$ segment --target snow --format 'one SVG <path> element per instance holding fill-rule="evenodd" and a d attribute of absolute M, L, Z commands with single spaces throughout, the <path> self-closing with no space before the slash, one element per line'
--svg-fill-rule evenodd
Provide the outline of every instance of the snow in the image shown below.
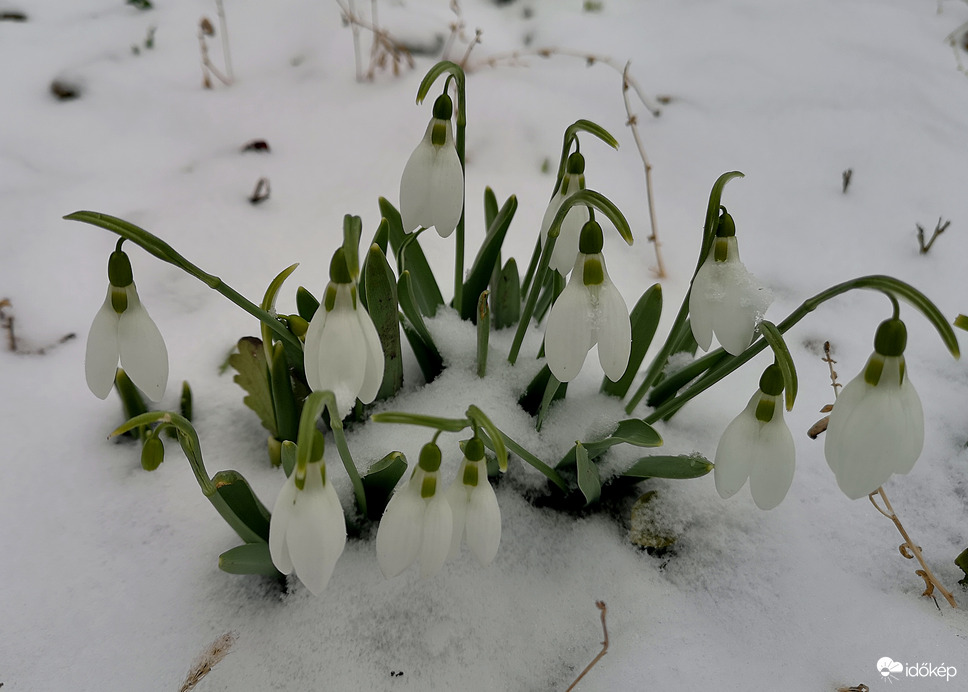
<path fill-rule="evenodd" d="M 78 337 L 38 354 L 0 351 L 4 452 L 0 475 L 0 613 L 0 680 L 5 690 L 178 689 L 195 657 L 226 631 L 238 636 L 228 655 L 199 683 L 198 690 L 564 690 L 601 648 L 600 600 L 607 602 L 609 652 L 580 682 L 581 690 L 829 690 L 862 683 L 886 690 L 877 660 L 956 667 L 954 679 L 899 677 L 897 689 L 957 689 L 968 670 L 968 599 L 952 559 L 966 547 L 966 367 L 951 357 L 926 320 L 902 304 L 910 334 L 906 365 L 926 409 L 925 448 L 913 471 L 885 485 L 899 516 L 961 608 L 923 597 L 914 564 L 898 555 L 896 528 L 864 500 L 850 501 L 839 491 L 817 442 L 804 435 L 833 397 L 821 344 L 830 339 L 842 383 L 861 371 L 889 303 L 871 291 L 852 292 L 823 305 L 786 335 L 801 378 L 796 408 L 786 416 L 797 446 L 797 468 L 790 494 L 777 509 L 761 513 L 745 489 L 724 502 L 709 475 L 694 481 L 650 481 L 629 496 L 656 489 L 655 515 L 678 540 L 673 552 L 655 558 L 629 544 L 627 506 L 575 515 L 539 506 L 545 478 L 517 460 L 495 488 L 504 523 L 496 561 L 482 569 L 466 550 L 435 578 L 421 581 L 414 568 L 389 581 L 378 570 L 372 533 L 349 541 L 326 590 L 315 598 L 294 578 L 284 595 L 270 582 L 220 572 L 216 557 L 238 541 L 200 492 L 178 446 L 168 441 L 165 464 L 146 474 L 135 445 L 104 440 L 124 420 L 115 396 L 99 402 L 84 384 L 84 339 L 103 296 L 113 234 L 61 218 L 83 208 L 120 216 L 159 235 L 192 261 L 257 301 L 274 275 L 296 260 L 302 263 L 279 297 L 279 311 L 292 311 L 292 292 L 299 283 L 320 295 L 346 212 L 361 215 L 367 240 L 379 224 L 377 197 L 397 201 L 401 173 L 430 116 L 431 100 L 415 107 L 416 88 L 434 58 L 417 56 L 417 68 L 356 83 L 351 30 L 341 25 L 337 4 L 294 0 L 225 2 L 236 83 L 202 90 L 197 30 L 200 16 L 217 17 L 210 1 L 160 2 L 143 12 L 119 0 L 0 0 L 0 10 L 26 12 L 27 22 L 0 21 L 0 219 L 0 296 L 9 299 L 21 350 L 48 346 L 70 332 Z M 597 122 L 620 139 L 619 151 L 583 136 L 587 184 L 623 209 L 637 239 L 632 249 L 605 223 L 605 251 L 611 278 L 631 305 L 653 280 L 643 166 L 625 119 L 619 71 L 569 55 L 482 64 L 496 54 L 548 46 L 625 61 L 647 94 L 671 96 L 657 119 L 632 99 L 653 171 L 660 239 L 669 275 L 663 282 L 665 335 L 695 266 L 709 188 L 725 170 L 744 171 L 723 193 L 748 267 L 775 295 L 766 317 L 776 323 L 808 297 L 849 277 L 883 272 L 924 290 L 949 319 L 968 310 L 964 278 L 968 197 L 964 193 L 968 84 L 944 38 L 968 18 L 966 3 L 844 0 L 802 3 L 749 0 L 655 2 L 604 0 L 601 11 L 583 12 L 581 2 L 463 0 L 466 31 L 484 30 L 468 76 L 467 184 L 468 264 L 482 238 L 483 186 L 520 202 L 503 254 L 526 264 L 549 199 L 564 128 L 581 117 Z M 139 293 L 167 342 L 172 373 L 162 406 L 176 408 L 180 381 L 189 380 L 195 394 L 195 422 L 209 471 L 237 468 L 271 507 L 283 478 L 266 464 L 265 433 L 221 364 L 240 336 L 258 333 L 255 321 L 193 278 L 128 244 Z M 591 357 L 539 433 L 507 401 L 538 369 L 539 330 L 528 334 L 514 369 L 504 362 L 512 334 L 493 333 L 488 379 L 475 378 L 474 334 L 445 311 L 430 324 L 449 368 L 427 388 L 409 360 L 404 393 L 378 408 L 456 417 L 474 402 L 513 438 L 545 460 L 557 459 L 577 439 L 592 439 L 623 413 L 597 395 L 601 370 Z M 720 434 L 748 400 L 769 357 L 761 355 L 660 425 L 665 453 L 714 453 Z M 455 18 L 444 1 L 379 2 L 380 21 L 393 35 L 432 46 Z M 428 430 L 370 423 L 349 430 L 349 442 L 361 467 L 397 448 L 414 463 Z M 426 232 L 421 241 L 449 298 L 453 242 Z M 919 256 L 914 224 L 932 229 L 938 216 L 953 222 L 928 254 Z M 330 444 L 330 473 L 345 508 L 353 493 Z M 80 98 L 59 102 L 48 90 L 55 77 L 78 85 Z M 457 434 L 439 438 L 450 475 L 458 466 Z M 256 207 L 246 201 L 261 176 L 271 180 L 271 198 Z M 638 455 L 619 446 L 604 463 L 609 470 Z M 239 152 L 253 138 L 268 141 L 271 153 Z M 223 64 L 218 38 L 208 40 L 212 61 Z M 142 47 L 150 26 L 156 28 L 153 49 Z M 845 194 L 841 172 L 854 171 Z"/>

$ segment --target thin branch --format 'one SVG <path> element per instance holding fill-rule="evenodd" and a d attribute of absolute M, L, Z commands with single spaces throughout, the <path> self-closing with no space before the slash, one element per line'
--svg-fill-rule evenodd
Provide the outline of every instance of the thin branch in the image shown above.
<path fill-rule="evenodd" d="M 607 652 L 609 644 L 609 640 L 606 623 L 606 617 L 607 609 L 604 601 L 596 601 L 596 606 L 601 612 L 601 620 L 604 639 L 602 643 L 602 649 L 598 654 L 583 670 L 565 692 L 570 692 L 576 687 L 578 683 L 601 659 Z"/>
<path fill-rule="evenodd" d="M 223 56 L 227 76 L 230 82 L 234 82 L 234 78 L 229 45 L 229 39 L 225 14 L 222 0 L 216 0 L 217 11 L 221 32 L 221 37 L 223 49 Z"/>
<path fill-rule="evenodd" d="M 940 591 L 952 608 L 957 608 L 957 604 L 951 593 L 947 590 L 933 574 L 923 558 L 920 547 L 913 542 L 894 511 L 882 487 L 869 495 L 869 499 L 878 511 L 892 521 L 905 542 L 900 548 L 901 554 L 906 558 L 911 559 L 912 557 L 917 559 L 922 569 L 915 572 L 924 579 L 926 588 L 922 596 L 932 596 L 935 588 Z M 884 503 L 886 511 L 879 506 L 875 499 L 875 495 L 879 495 Z"/>
<path fill-rule="evenodd" d="M 657 265 L 656 274 L 658 278 L 665 278 L 666 274 L 660 247 L 661 245 L 658 238 L 656 217 L 651 173 L 652 169 L 637 127 L 637 117 L 632 113 L 629 95 L 630 78 L 629 73 L 631 62 L 627 62 L 623 74 L 623 84 L 622 91 L 627 117 L 627 124 L 630 128 L 644 166 L 645 171 L 648 206 L 649 210 L 651 234 L 648 239 L 653 243 Z"/>

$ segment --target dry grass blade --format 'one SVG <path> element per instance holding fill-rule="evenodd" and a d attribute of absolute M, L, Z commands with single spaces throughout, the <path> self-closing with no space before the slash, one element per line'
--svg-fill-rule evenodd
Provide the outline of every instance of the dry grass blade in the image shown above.
<path fill-rule="evenodd" d="M 609 640 L 606 623 L 606 618 L 607 608 L 604 601 L 596 601 L 596 606 L 601 612 L 601 619 L 604 639 L 602 643 L 602 649 L 598 654 L 583 670 L 574 681 L 567 689 L 566 692 L 570 692 L 576 687 L 579 682 L 599 661 L 607 652 L 609 644 Z"/>
<path fill-rule="evenodd" d="M 238 636 L 232 631 L 221 634 L 194 662 L 184 682 L 178 692 L 189 692 L 229 653 Z"/>

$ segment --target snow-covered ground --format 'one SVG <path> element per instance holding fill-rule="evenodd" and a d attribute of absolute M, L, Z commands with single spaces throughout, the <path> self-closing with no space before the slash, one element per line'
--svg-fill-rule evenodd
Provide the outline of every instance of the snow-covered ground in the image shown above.
<path fill-rule="evenodd" d="M 214 1 L 158 1 L 146 12 L 118 0 L 0 0 L 0 13 L 24 12 L 27 21 L 0 20 L 0 290 L 22 351 L 37 350 L 72 332 L 77 337 L 40 354 L 0 351 L 0 532 L 0 683 L 9 690 L 177 690 L 195 657 L 226 631 L 237 635 L 230 653 L 197 687 L 206 690 L 564 690 L 601 648 L 600 599 L 608 604 L 609 652 L 578 685 L 583 690 L 829 690 L 864 683 L 875 689 L 960 689 L 968 675 L 968 620 L 963 610 L 920 596 L 924 584 L 897 549 L 901 537 L 866 500 L 849 501 L 838 489 L 819 442 L 805 436 L 833 395 L 820 346 L 829 339 L 843 383 L 862 368 L 889 303 L 876 293 L 855 292 L 826 304 L 786 335 L 801 376 L 797 407 L 787 416 L 797 444 L 797 472 L 788 497 L 777 509 L 761 513 L 744 490 L 724 502 L 709 476 L 693 481 L 655 481 L 658 522 L 678 539 L 673 553 L 655 559 L 628 542 L 626 513 L 565 514 L 532 505 L 523 494 L 540 480 L 516 459 L 497 489 L 504 531 L 498 558 L 484 570 L 466 553 L 429 581 L 413 571 L 387 581 L 378 570 L 372 539 L 349 541 L 326 591 L 315 598 L 294 578 L 286 595 L 267 581 L 220 572 L 216 556 L 239 541 L 203 497 L 176 444 L 156 473 L 142 471 L 136 445 L 104 440 L 124 420 L 115 396 L 100 403 L 84 385 L 84 339 L 105 290 L 105 263 L 116 237 L 61 217 L 82 208 L 118 215 L 163 237 L 188 258 L 257 301 L 274 275 L 295 260 L 302 263 L 280 298 L 280 309 L 292 313 L 292 289 L 299 283 L 320 294 L 346 212 L 361 215 L 367 240 L 379 224 L 378 196 L 398 202 L 399 177 L 430 116 L 430 102 L 414 106 L 417 85 L 436 57 L 417 56 L 415 69 L 356 82 L 352 36 L 334 2 L 225 0 L 235 84 L 202 89 L 197 26 L 204 14 L 217 26 Z M 804 299 L 833 284 L 863 274 L 890 273 L 926 292 L 949 318 L 966 311 L 968 83 L 944 37 L 968 19 L 968 4 L 954 1 L 604 0 L 591 12 L 578 0 L 462 1 L 466 33 L 483 32 L 468 61 L 467 202 L 469 260 L 482 237 L 483 187 L 521 202 L 504 250 L 526 263 L 547 203 L 564 128 L 581 117 L 596 121 L 621 140 L 618 152 L 584 137 L 588 184 L 620 205 L 637 239 L 631 250 L 607 230 L 605 251 L 611 276 L 631 304 L 654 279 L 644 172 L 626 120 L 618 70 L 567 53 L 589 53 L 626 64 L 649 97 L 668 96 L 657 119 L 633 99 L 654 175 L 659 234 L 666 264 L 664 335 L 695 267 L 709 188 L 728 169 L 747 174 L 725 188 L 746 264 L 775 293 L 768 317 L 777 323 Z M 128 245 L 140 294 L 168 343 L 172 373 L 163 407 L 176 408 L 179 382 L 191 381 L 196 423 L 209 471 L 238 468 L 270 507 L 283 478 L 266 463 L 264 431 L 221 364 L 239 336 L 258 333 L 257 323 L 196 280 Z M 913 472 L 886 483 L 894 506 L 943 584 L 968 606 L 954 559 L 968 544 L 967 372 L 921 316 L 902 306 L 910 332 L 906 362 L 926 409 L 925 450 Z M 493 336 L 493 377 L 478 386 L 473 373 L 473 334 L 445 314 L 432 325 L 451 368 L 425 392 L 410 360 L 405 393 L 378 408 L 454 415 L 471 403 L 500 411 L 502 387 L 515 378 L 501 363 L 511 335 Z M 763 354 L 660 426 L 667 452 L 714 454 L 720 433 L 746 403 L 767 360 Z M 549 460 L 620 410 L 595 395 L 601 373 L 593 357 L 537 438 L 521 415 L 501 410 L 501 423 Z M 457 18 L 445 0 L 380 1 L 380 24 L 405 42 L 434 45 Z M 414 461 L 427 430 L 372 424 L 351 431 L 350 444 L 362 465 L 398 448 Z M 452 245 L 430 232 L 422 240 L 448 294 Z M 940 216 L 952 224 L 927 255 L 919 255 L 915 223 L 931 231 Z M 917 663 L 956 668 L 953 680 L 906 675 Z M 493 56 L 544 47 L 557 54 L 484 65 Z M 246 201 L 261 176 L 271 181 L 271 198 L 256 207 Z M 527 340 L 518 369 L 530 376 L 540 333 Z M 55 79 L 79 88 L 79 99 L 58 101 L 49 89 Z M 330 451 L 337 491 L 349 507 L 352 490 Z M 905 664 L 891 681 L 875 668 L 882 656 Z M 239 152 L 253 138 L 268 141 L 271 153 Z M 454 436 L 444 436 L 445 464 L 456 465 Z M 208 38 L 210 58 L 222 67 L 219 39 Z"/>

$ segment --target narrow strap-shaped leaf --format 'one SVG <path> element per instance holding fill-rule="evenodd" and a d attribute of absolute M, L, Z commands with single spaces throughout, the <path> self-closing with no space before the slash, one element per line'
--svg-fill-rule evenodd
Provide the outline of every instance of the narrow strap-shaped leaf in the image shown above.
<path fill-rule="evenodd" d="M 484 192 L 484 204 L 485 228 L 490 228 L 498 213 L 499 208 L 496 196 L 492 189 L 487 185 Z"/>
<path fill-rule="evenodd" d="M 397 285 L 397 296 L 400 307 L 415 337 L 420 341 L 422 353 L 428 358 L 427 369 L 422 366 L 426 378 L 430 381 L 443 370 L 443 361 L 438 349 L 424 322 L 423 317 L 416 304 L 410 272 L 404 270 L 399 279 Z M 433 376 L 428 376 L 428 367 Z M 408 332 L 408 339 L 411 338 Z"/>
<path fill-rule="evenodd" d="M 472 266 L 467 279 L 464 284 L 462 304 L 460 310 L 462 319 L 474 319 L 477 300 L 481 292 L 486 289 L 499 257 L 502 245 L 517 207 L 517 199 L 513 194 L 505 203 L 491 225 Z"/>
<path fill-rule="evenodd" d="M 239 519 L 263 541 L 267 542 L 269 537 L 269 529 L 271 514 L 255 494 L 248 482 L 241 474 L 233 470 L 224 470 L 216 473 L 212 480 L 216 488 L 216 492 L 220 496 Z"/>
<path fill-rule="evenodd" d="M 298 315 L 308 322 L 310 322 L 319 306 L 319 302 L 312 293 L 302 286 L 298 286 L 296 293 L 296 303 Z"/>
<path fill-rule="evenodd" d="M 360 266 L 359 261 L 359 245 L 362 233 L 362 221 L 360 217 L 348 214 L 345 214 L 343 222 L 343 234 L 344 238 L 343 247 L 346 264 L 351 276 L 355 279 L 359 277 Z"/>
<path fill-rule="evenodd" d="M 668 456 L 659 455 L 644 457 L 638 460 L 621 475 L 625 477 L 640 478 L 692 479 L 706 475 L 713 469 L 714 465 L 701 455 L 672 455 Z"/>
<path fill-rule="evenodd" d="M 590 458 L 584 447 L 580 442 L 576 442 L 575 449 L 577 468 L 578 484 L 579 488 L 586 500 L 586 506 L 598 500 L 601 494 L 601 481 L 598 468 Z"/>
<path fill-rule="evenodd" d="M 484 290 L 480 295 L 477 308 L 477 371 L 478 377 L 482 378 L 486 375 L 490 326 L 490 311 L 488 305 L 488 291 Z"/>
<path fill-rule="evenodd" d="M 293 392 L 289 365 L 283 343 L 277 342 L 273 349 L 270 373 L 270 382 L 276 426 L 276 433 L 279 438 L 285 440 L 295 440 L 298 433 L 298 410 Z"/>
<path fill-rule="evenodd" d="M 384 358 L 384 374 L 383 381 L 377 395 L 377 399 L 386 399 L 397 393 L 403 385 L 402 349 L 398 316 L 397 283 L 385 256 L 378 244 L 374 243 L 370 247 L 364 266 L 364 275 L 367 298 L 367 310 L 379 335 Z"/>
<path fill-rule="evenodd" d="M 492 301 L 493 309 L 493 322 L 496 329 L 502 329 L 516 324 L 520 317 L 521 305 L 521 289 L 516 262 L 513 257 L 508 259 L 501 273 L 495 288 L 494 297 Z"/>
<path fill-rule="evenodd" d="M 527 386 L 524 392 L 519 398 L 517 403 L 523 410 L 533 417 L 537 415 L 540 408 L 541 401 L 551 374 L 550 368 L 545 363 Z M 554 402 L 564 397 L 566 388 L 564 384 L 558 388 L 553 400 Z"/>
<path fill-rule="evenodd" d="M 219 568 L 227 573 L 241 575 L 283 576 L 275 567 L 272 561 L 267 542 L 258 542 L 256 543 L 245 543 L 222 553 L 219 557 Z"/>
<path fill-rule="evenodd" d="M 616 428 L 611 434 L 604 438 L 583 443 L 584 448 L 591 459 L 596 459 L 613 446 L 624 443 L 639 447 L 657 447 L 663 444 L 662 438 L 654 428 L 640 419 L 627 419 L 619 422 Z M 575 449 L 571 448 L 557 464 L 558 469 L 575 464 Z"/>
<path fill-rule="evenodd" d="M 662 304 L 661 284 L 656 283 L 644 292 L 634 307 L 630 315 L 632 338 L 629 362 L 624 374 L 616 383 L 604 377 L 600 390 L 607 395 L 624 398 L 628 391 L 651 344 L 661 316 Z"/>
<path fill-rule="evenodd" d="M 405 424 L 427 427 L 447 432 L 461 432 L 472 424 L 468 418 L 457 419 L 402 412 L 382 412 L 371 416 L 371 420 L 380 423 Z"/>
<path fill-rule="evenodd" d="M 367 509 L 369 518 L 374 521 L 378 520 L 382 515 L 396 485 L 408 468 L 406 456 L 400 452 L 392 452 L 372 465 L 362 477 L 363 484 L 367 499 Z"/>
<path fill-rule="evenodd" d="M 647 404 L 652 407 L 659 406 L 673 396 L 682 388 L 704 373 L 717 367 L 724 360 L 731 357 L 725 350 L 719 348 L 706 354 L 660 380 L 651 391 L 647 399 Z"/>
<path fill-rule="evenodd" d="M 501 472 L 506 472 L 508 467 L 508 460 L 507 449 L 504 442 L 503 434 L 491 420 L 488 416 L 475 405 L 470 405 L 466 412 L 467 417 L 475 423 L 481 428 L 490 436 L 494 443 L 494 450 L 498 463 Z"/>
<path fill-rule="evenodd" d="M 551 404 L 554 399 L 558 389 L 562 384 L 553 374 L 549 374 L 536 418 L 535 427 L 536 431 L 540 431 L 546 416 Z"/>
<path fill-rule="evenodd" d="M 379 204 L 381 215 L 387 220 L 390 246 L 397 259 L 398 266 L 404 266 L 414 273 L 414 292 L 422 313 L 429 317 L 434 315 L 438 307 L 444 304 L 440 290 L 429 264 L 418 242 L 407 243 L 405 257 L 400 254 L 408 235 L 404 232 L 400 212 L 387 199 L 380 197 Z"/>

